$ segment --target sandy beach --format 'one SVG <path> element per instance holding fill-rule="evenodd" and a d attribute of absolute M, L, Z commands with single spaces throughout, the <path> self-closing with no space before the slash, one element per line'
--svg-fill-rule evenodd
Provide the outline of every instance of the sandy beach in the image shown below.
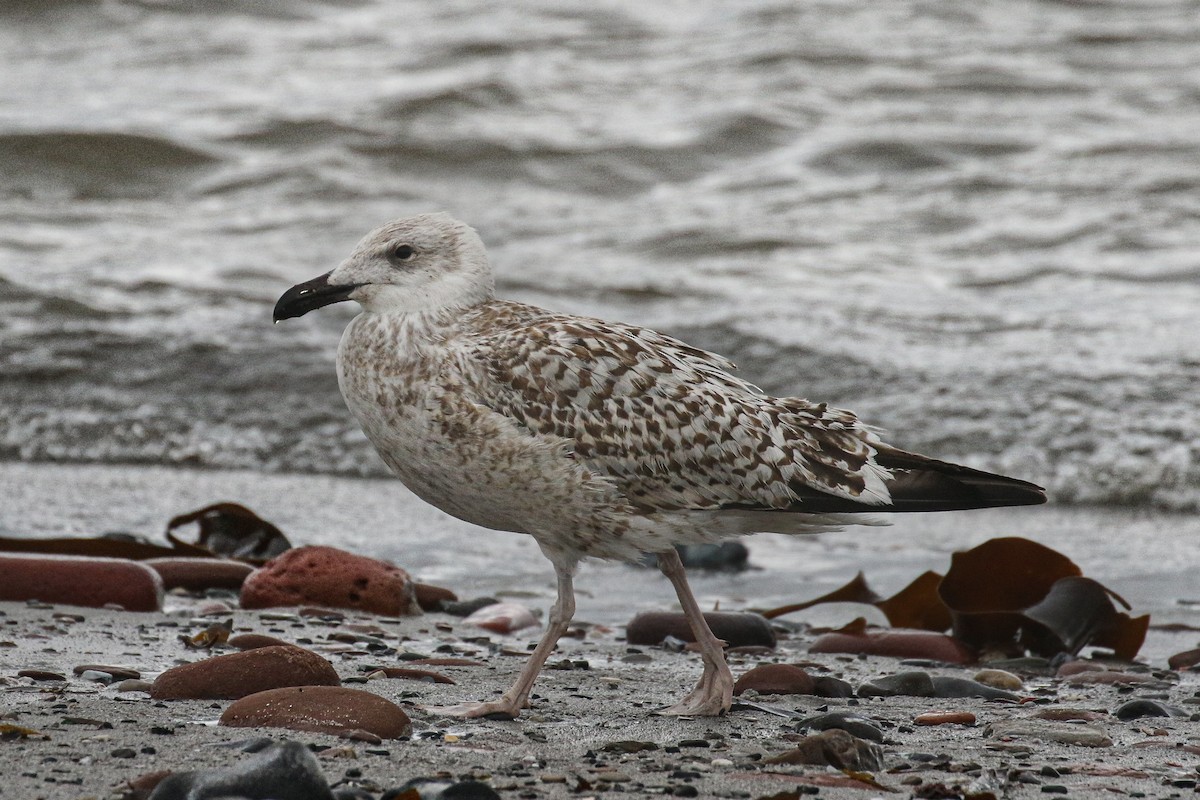
<path fill-rule="evenodd" d="M 586 565 L 580 577 L 579 638 L 564 639 L 550 664 L 537 685 L 532 709 L 516 721 L 456 721 L 426 713 L 419 707 L 487 698 L 508 686 L 539 630 L 506 636 L 470 628 L 445 613 L 396 620 L 348 613 L 338 619 L 298 615 L 296 609 L 225 612 L 235 596 L 169 594 L 162 614 L 3 603 L 0 632 L 0 710 L 4 722 L 46 735 L 0 741 L 0 796 L 18 798 L 121 797 L 124 783 L 148 772 L 221 769 L 251 756 L 227 745 L 264 735 L 311 745 L 330 785 L 358 786 L 374 797 L 418 777 L 483 780 L 503 797 L 581 797 L 609 793 L 755 798 L 818 788 L 821 796 L 858 798 L 889 795 L 1033 797 L 1045 795 L 1167 797 L 1192 793 L 1200 760 L 1200 677 L 1167 670 L 1168 655 L 1197 646 L 1195 630 L 1162 630 L 1163 623 L 1194 625 L 1195 548 L 1183 547 L 1194 520 L 1049 508 L 1028 511 L 911 517 L 890 528 L 858 530 L 801 540 L 759 536 L 748 540 L 755 569 L 736 574 L 696 574 L 692 580 L 703 605 L 728 610 L 769 606 L 814 596 L 862 571 L 884 591 L 896 589 L 923 568 L 945 566 L 949 553 L 997 535 L 1019 533 L 1058 548 L 1131 601 L 1136 613 L 1151 613 L 1154 626 L 1133 672 L 1144 683 L 1074 686 L 1047 664 L 1007 665 L 1021 680 L 1020 703 L 970 698 L 761 696 L 717 720 L 655 717 L 652 710 L 677 700 L 700 674 L 696 655 L 625 643 L 623 626 L 637 611 L 671 608 L 667 588 L 656 574 L 619 564 Z M 6 535 L 94 534 L 106 530 L 138 531 L 153 537 L 171 514 L 220 499 L 244 501 L 284 528 L 295 544 L 325 543 L 392 561 L 467 598 L 488 594 L 520 602 L 543 614 L 552 597 L 548 570 L 525 537 L 480 532 L 421 505 L 394 482 L 127 467 L 9 465 L 0 465 L 0 478 L 14 490 L 0 523 Z M 372 743 L 302 732 L 218 727 L 215 723 L 229 701 L 154 701 L 143 691 L 127 691 L 73 674 L 82 665 L 123 666 L 149 681 L 172 665 L 207 658 L 178 640 L 230 616 L 236 633 L 263 633 L 300 644 L 330 660 L 342 681 L 398 703 L 413 718 L 412 738 Z M 909 670 L 970 678 L 979 669 L 870 657 L 810 654 L 814 626 L 843 624 L 865 608 L 837 604 L 783 619 L 775 651 L 731 656 L 735 676 L 760 663 L 802 663 L 811 674 L 841 678 L 854 686 Z M 827 767 L 763 763 L 815 731 L 798 729 L 799 720 L 827 713 L 862 715 L 879 730 L 882 764 L 869 771 L 877 787 Z M 372 667 L 401 665 L 405 657 L 449 654 L 483 661 L 483 667 L 437 667 L 454 685 L 391 679 L 362 681 Z M 1164 705 L 1182 716 L 1119 720 L 1113 712 L 1139 697 Z M 973 725 L 917 726 L 915 716 L 937 710 L 970 712 Z M 369 650 L 344 639 L 370 625 L 381 644 Z M 1091 712 L 1070 723 L 1035 718 L 1046 709 Z M 62 674 L 64 682 L 16 677 L 22 669 Z M 214 616 L 198 616 L 212 602 Z"/>

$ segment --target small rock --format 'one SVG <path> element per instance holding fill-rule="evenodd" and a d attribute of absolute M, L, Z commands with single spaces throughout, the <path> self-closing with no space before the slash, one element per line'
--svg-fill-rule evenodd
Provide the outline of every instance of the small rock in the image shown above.
<path fill-rule="evenodd" d="M 157 573 L 140 562 L 112 558 L 4 553 L 0 555 L 0 601 L 24 602 L 38 600 L 48 603 L 93 607 L 118 607 L 130 611 L 157 611 L 161 609 L 163 585 Z"/>
<path fill-rule="evenodd" d="M 1178 653 L 1171 656 L 1168 660 L 1169 667 L 1174 670 L 1182 670 L 1189 669 L 1200 663 L 1200 648 L 1196 648 Z"/>
<path fill-rule="evenodd" d="M 538 621 L 530 609 L 522 605 L 508 602 L 503 602 L 482 607 L 473 612 L 463 620 L 463 624 L 470 625 L 502 634 L 510 634 L 523 629 L 540 625 Z"/>
<path fill-rule="evenodd" d="M 974 697 L 986 699 L 1002 699 L 1016 702 L 1020 700 L 1019 696 L 1013 693 L 994 688 L 969 679 L 953 676 L 934 676 L 932 680 L 934 688 L 934 696 L 941 698 L 961 698 Z"/>
<path fill-rule="evenodd" d="M 1091 725 L 1066 722 L 1051 722 L 1034 719 L 1012 720 L 993 723 L 985 733 L 993 738 L 1006 738 L 1039 739 L 1046 741 L 1092 747 L 1110 747 L 1112 742 L 1103 729 Z"/>
<path fill-rule="evenodd" d="M 419 614 L 413 582 L 405 571 L 388 563 L 324 546 L 306 546 L 289 550 L 274 558 L 247 578 L 241 589 L 241 605 L 247 609 L 310 605 L 349 609 L 392 616 Z"/>
<path fill-rule="evenodd" d="M 361 730 L 386 739 L 404 738 L 412 733 L 411 720 L 400 707 L 386 699 L 367 691 L 337 686 L 295 686 L 259 692 L 242 698 L 231 704 L 220 717 L 220 725 L 235 727 L 272 727 L 296 730 L 332 733 Z"/>
<path fill-rule="evenodd" d="M 974 680 L 981 684 L 997 689 L 1012 691 L 1018 691 L 1023 688 L 1023 681 L 1017 676 L 1002 669 L 981 669 L 973 676 Z"/>
<path fill-rule="evenodd" d="M 73 667 L 73 674 L 77 676 L 82 676 L 87 672 L 99 672 L 106 673 L 112 680 L 135 679 L 141 678 L 141 673 L 137 670 L 126 667 L 95 664 L 82 664 Z"/>
<path fill-rule="evenodd" d="M 827 633 L 817 638 L 810 648 L 811 653 L 845 653 L 889 656 L 899 658 L 915 658 L 953 664 L 965 664 L 973 660 L 973 654 L 959 641 L 944 634 L 927 631 L 899 629 L 889 629 L 881 631 L 869 631 L 864 634 L 853 634 L 842 632 Z"/>
<path fill-rule="evenodd" d="M 116 758 L 125 758 L 130 759 L 135 758 L 137 754 L 134 749 L 127 747 L 123 747 L 121 748 L 117 748 L 110 752 L 110 756 Z"/>
<path fill-rule="evenodd" d="M 804 719 L 797 723 L 797 730 L 809 729 L 822 731 L 833 729 L 839 729 L 844 730 L 858 738 L 870 741 L 882 743 L 884 738 L 882 729 L 875 723 L 865 717 L 853 714 L 841 712 L 831 712 Z"/>
<path fill-rule="evenodd" d="M 242 562 L 224 559 L 200 558 L 168 557 L 149 559 L 141 562 L 159 574 L 166 589 L 182 588 L 191 591 L 201 591 L 212 588 L 219 588 L 237 590 L 254 570 L 251 566 Z"/>
<path fill-rule="evenodd" d="M 500 795 L 488 785 L 477 781 L 465 781 L 454 783 L 438 778 L 416 778 L 395 789 L 387 790 L 379 800 L 500 800 Z"/>
<path fill-rule="evenodd" d="M 454 685 L 455 681 L 447 676 L 428 670 L 393 667 L 382 667 L 371 672 L 373 673 L 381 673 L 388 678 L 423 681 L 433 683 Z"/>
<path fill-rule="evenodd" d="M 761 664 L 752 668 L 738 678 L 733 689 L 733 695 L 739 695 L 751 688 L 761 694 L 814 694 L 814 680 L 806 671 L 799 667 L 788 664 Z"/>
<path fill-rule="evenodd" d="M 1159 683 L 1159 681 L 1151 675 L 1110 670 L 1089 670 L 1070 675 L 1066 680 L 1070 686 L 1094 685 L 1138 685 Z"/>
<path fill-rule="evenodd" d="M 655 751 L 660 748 L 656 743 L 648 741 L 624 740 L 619 740 L 606 743 L 599 749 L 604 752 L 611 752 L 625 754 L 629 754 L 647 751 Z"/>
<path fill-rule="evenodd" d="M 725 642 L 728 647 L 753 646 L 775 647 L 776 639 L 768 621 L 760 615 L 746 612 L 708 612 L 703 615 L 715 636 Z M 657 645 L 669 636 L 688 642 L 694 642 L 695 638 L 683 612 L 643 612 L 638 614 L 626 625 L 626 638 L 629 643 L 635 645 Z"/>
<path fill-rule="evenodd" d="M 859 688 L 858 693 L 859 697 L 888 696 L 907 696 L 930 697 L 935 695 L 934 681 L 928 673 L 920 671 L 909 671 L 879 678 L 864 684 Z"/>
<path fill-rule="evenodd" d="M 138 679 L 127 679 L 111 686 L 118 692 L 143 692 L 150 693 L 152 685 L 149 681 Z"/>
<path fill-rule="evenodd" d="M 246 633 L 233 636 L 227 641 L 229 645 L 239 650 L 248 650 L 276 646 L 296 646 L 289 642 L 269 635 L 254 633 Z"/>
<path fill-rule="evenodd" d="M 38 682 L 61 681 L 66 681 L 66 676 L 52 671 L 36 669 L 24 669 L 17 672 L 18 677 L 26 677 Z"/>
<path fill-rule="evenodd" d="M 327 660 L 313 652 L 293 646 L 259 648 L 242 652 L 216 656 L 201 661 L 172 668 L 161 674 L 153 683 L 151 696 L 156 699 L 236 699 L 264 690 L 282 687 L 319 685 L 338 686 L 340 681 L 336 672 Z"/>
<path fill-rule="evenodd" d="M 316 760 L 308 748 L 297 742 L 285 741 L 268 747 L 230 768 L 173 774 L 158 783 L 148 800 L 216 800 L 220 798 L 271 798 L 275 800 L 333 800 L 333 796 Z"/>
<path fill-rule="evenodd" d="M 106 685 L 111 684 L 114 680 L 112 675 L 106 672 L 95 670 L 86 670 L 76 676 L 84 681 L 99 683 Z"/>
<path fill-rule="evenodd" d="M 925 726 L 932 726 L 948 724 L 974 725 L 977 719 L 973 713 L 962 711 L 935 711 L 922 713 L 914 717 L 914 724 Z"/>
<path fill-rule="evenodd" d="M 1125 703 L 1115 710 L 1113 714 L 1116 718 L 1125 721 L 1146 717 L 1155 717 L 1188 716 L 1187 712 L 1152 700 L 1144 699 L 1136 699 Z"/>
<path fill-rule="evenodd" d="M 1037 710 L 1031 715 L 1035 718 L 1056 721 L 1094 721 L 1108 718 L 1108 714 L 1101 712 L 1063 707 L 1051 707 Z"/>
<path fill-rule="evenodd" d="M 806 738 L 793 749 L 781 754 L 763 759 L 763 764 L 818 765 L 860 771 L 870 771 L 880 769 L 883 763 L 883 750 L 879 745 L 859 739 L 844 730 L 834 728 Z"/>
<path fill-rule="evenodd" d="M 481 608 L 491 605 L 498 604 L 500 601 L 495 598 L 489 597 L 483 597 L 462 601 L 443 601 L 439 602 L 437 610 L 452 616 L 467 617 Z"/>
<path fill-rule="evenodd" d="M 414 594 L 418 604 L 423 611 L 431 612 L 442 611 L 443 603 L 453 603 L 459 599 L 453 591 L 443 587 L 417 582 L 414 586 Z"/>

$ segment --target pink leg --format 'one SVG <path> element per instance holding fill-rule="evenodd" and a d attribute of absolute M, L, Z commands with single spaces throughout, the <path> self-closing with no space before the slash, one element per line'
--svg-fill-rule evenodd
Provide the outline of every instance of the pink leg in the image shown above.
<path fill-rule="evenodd" d="M 529 695 L 542 667 L 560 638 L 566 631 L 575 611 L 575 601 L 573 589 L 573 576 L 574 566 L 561 566 L 556 563 L 557 597 L 551 610 L 545 633 L 523 667 L 516 681 L 502 696 L 499 700 L 480 703 L 468 703 L 446 707 L 425 707 L 427 711 L 452 716 L 474 718 L 492 715 L 515 718 L 523 708 L 529 707 Z"/>
<path fill-rule="evenodd" d="M 679 703 L 656 713 L 668 715 L 711 716 L 723 714 L 729 710 L 732 701 L 733 677 L 724 657 L 723 642 L 715 637 L 705 619 L 689 587 L 684 568 L 677 552 L 673 548 L 657 554 L 660 569 L 673 585 L 696 640 L 700 647 L 704 666 L 702 676 L 697 686 Z"/>

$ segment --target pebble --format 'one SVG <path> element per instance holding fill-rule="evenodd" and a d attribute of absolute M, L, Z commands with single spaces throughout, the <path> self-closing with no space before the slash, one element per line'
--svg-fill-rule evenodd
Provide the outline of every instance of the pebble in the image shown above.
<path fill-rule="evenodd" d="M 338 686 L 340 682 L 337 674 L 329 662 L 315 653 L 296 646 L 258 648 L 242 652 L 216 656 L 200 661 L 175 667 L 161 674 L 152 685 L 151 696 L 156 699 L 236 699 L 264 690 L 282 687 L 315 685 Z"/>
<path fill-rule="evenodd" d="M 379 800 L 500 800 L 501 796 L 491 787 L 482 782 L 470 780 L 454 783 L 438 778 L 415 778 L 400 787 L 386 791 Z"/>
<path fill-rule="evenodd" d="M 275 637 L 263 634 L 253 633 L 246 633 L 233 636 L 227 641 L 229 645 L 239 650 L 249 650 L 274 646 L 296 646 L 291 643 Z"/>
<path fill-rule="evenodd" d="M 1032 716 L 1035 718 L 1056 721 L 1094 721 L 1107 718 L 1109 715 L 1103 712 L 1065 707 L 1054 707 L 1036 710 Z"/>
<path fill-rule="evenodd" d="M 995 722 L 984 733 L 992 738 L 1010 738 L 1033 739 L 1091 747 L 1110 747 L 1113 743 L 1102 728 L 1091 725 L 1067 722 L 1053 722 L 1036 719 L 1021 719 Z"/>
<path fill-rule="evenodd" d="M 918 714 L 913 720 L 915 724 L 925 726 L 934 726 L 947 724 L 974 725 L 977 717 L 972 713 L 963 711 L 934 711 Z"/>
<path fill-rule="evenodd" d="M 0 555 L 0 601 L 26 602 L 33 600 L 51 603 L 91 607 L 115 607 L 130 611 L 157 611 L 161 609 L 164 585 L 155 571 L 139 562 L 112 558 L 4 553 Z"/>
<path fill-rule="evenodd" d="M 248 577 L 241 589 L 241 606 L 247 609 L 310 605 L 349 609 L 391 616 L 419 614 L 413 582 L 405 571 L 388 563 L 327 546 L 304 546 L 287 551 L 273 559 Z"/>
<path fill-rule="evenodd" d="M 481 597 L 469 600 L 461 601 L 441 601 L 438 605 L 438 610 L 451 616 L 466 617 L 473 613 L 481 608 L 501 602 L 494 597 Z"/>
<path fill-rule="evenodd" d="M 171 557 L 148 559 L 142 562 L 159 574 L 166 590 L 178 588 L 195 591 L 217 588 L 237 590 L 254 570 L 251 566 L 242 562 L 224 559 Z"/>
<path fill-rule="evenodd" d="M 1125 703 L 1116 709 L 1113 714 L 1118 720 L 1127 721 L 1147 717 L 1170 717 L 1175 716 L 1184 717 L 1189 716 L 1188 712 L 1148 699 L 1136 699 Z"/>
<path fill-rule="evenodd" d="M 470 625 L 501 634 L 510 634 L 527 628 L 534 627 L 540 624 L 531 610 L 525 606 L 509 602 L 502 602 L 480 607 L 463 620 L 463 625 Z"/>
<path fill-rule="evenodd" d="M 143 692 L 150 693 L 152 686 L 151 682 L 139 679 L 127 679 L 111 686 L 118 692 Z"/>
<path fill-rule="evenodd" d="M 733 694 L 738 696 L 751 688 L 761 694 L 814 694 L 814 679 L 802 668 L 789 664 L 761 664 L 754 667 L 739 677 L 734 685 Z"/>
<path fill-rule="evenodd" d="M 73 674 L 80 677 L 89 672 L 97 672 L 104 673 L 108 676 L 110 680 L 137 679 L 141 678 L 141 673 L 137 670 L 125 667 L 96 664 L 82 664 L 73 667 Z"/>
<path fill-rule="evenodd" d="M 915 696 L 922 697 L 934 697 L 935 690 L 932 678 L 928 673 L 921 671 L 909 671 L 882 677 L 866 683 L 859 687 L 858 692 L 859 697 Z"/>
<path fill-rule="evenodd" d="M 764 764 L 812 765 L 829 766 L 838 769 L 869 771 L 880 769 L 883 764 L 883 751 L 880 745 L 860 739 L 844 730 L 835 728 L 804 738 L 792 749 L 778 755 L 762 759 Z"/>
<path fill-rule="evenodd" d="M 18 677 L 26 677 L 38 682 L 61 681 L 66 681 L 66 676 L 59 673 L 46 670 L 34 669 L 24 669 L 17 672 Z"/>
<path fill-rule="evenodd" d="M 259 692 L 242 698 L 231 704 L 220 717 L 220 725 L 235 727 L 270 727 L 329 733 L 364 731 L 385 739 L 403 738 L 411 734 L 412 726 L 408 715 L 393 702 L 370 692 L 338 686 L 294 686 Z"/>
<path fill-rule="evenodd" d="M 775 647 L 777 638 L 768 621 L 760 615 L 746 612 L 708 612 L 703 615 L 716 637 L 722 640 L 730 647 L 752 646 Z M 685 616 L 682 612 L 643 612 L 636 615 L 626 626 L 626 639 L 632 645 L 658 645 L 669 636 L 688 642 L 696 642 Z"/>
<path fill-rule="evenodd" d="M 1019 695 L 989 686 L 970 679 L 954 676 L 933 676 L 932 681 L 934 689 L 934 696 L 941 698 L 961 698 L 976 697 L 990 700 L 1001 699 L 1015 702 L 1020 700 Z"/>
<path fill-rule="evenodd" d="M 1155 684 L 1160 682 L 1151 675 L 1109 670 L 1100 670 L 1098 671 L 1086 671 L 1071 675 L 1067 679 L 1067 683 L 1072 686 L 1091 685 L 1095 684 L 1108 685 L 1114 684 L 1127 685 Z"/>
<path fill-rule="evenodd" d="M 973 675 L 974 680 L 983 685 L 1002 690 L 1017 691 L 1023 688 L 1023 682 L 1018 676 L 1004 670 L 988 668 L 980 670 Z"/>
<path fill-rule="evenodd" d="M 393 667 L 382 667 L 371 671 L 371 676 L 379 673 L 388 678 L 423 681 L 433 683 L 454 685 L 455 681 L 447 676 L 428 670 Z"/>
<path fill-rule="evenodd" d="M 804 719 L 797 723 L 797 730 L 809 729 L 822 731 L 832 729 L 839 729 L 844 730 L 860 739 L 881 743 L 884 738 L 883 732 L 879 725 L 863 716 L 842 712 L 831 712 Z"/>
<path fill-rule="evenodd" d="M 457 595 L 450 589 L 434 585 L 417 582 L 414 586 L 414 595 L 419 606 L 423 611 L 430 612 L 441 611 L 444 603 L 452 603 L 458 600 Z"/>
<path fill-rule="evenodd" d="M 855 693 L 852 685 L 847 681 L 831 676 L 818 676 L 813 678 L 814 688 L 813 693 L 818 696 L 828 698 L 846 698 L 853 697 Z"/>
<path fill-rule="evenodd" d="M 173 774 L 160 781 L 147 800 L 216 800 L 220 798 L 271 798 L 275 800 L 322 800 L 333 797 L 314 755 L 303 745 L 297 742 L 285 741 L 272 744 L 249 758 L 228 768 Z"/>
<path fill-rule="evenodd" d="M 947 635 L 928 631 L 897 629 L 879 631 L 869 631 L 863 634 L 854 634 L 842 632 L 827 633 L 817 638 L 810 648 L 811 653 L 846 653 L 889 656 L 899 658 L 921 658 L 949 664 L 965 664 L 974 660 L 973 654 L 959 641 Z"/>
<path fill-rule="evenodd" d="M 1196 648 L 1178 653 L 1171 656 L 1168 660 L 1169 667 L 1174 670 L 1182 670 L 1189 669 L 1200 663 L 1200 648 Z"/>

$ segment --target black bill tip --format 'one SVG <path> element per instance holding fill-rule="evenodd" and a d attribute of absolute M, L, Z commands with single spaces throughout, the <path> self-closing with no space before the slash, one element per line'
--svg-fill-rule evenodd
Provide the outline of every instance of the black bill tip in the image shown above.
<path fill-rule="evenodd" d="M 308 312 L 327 305 L 350 299 L 349 295 L 363 284 L 331 285 L 328 281 L 330 272 L 292 287 L 281 296 L 274 307 L 273 318 L 274 322 L 302 316 Z"/>

